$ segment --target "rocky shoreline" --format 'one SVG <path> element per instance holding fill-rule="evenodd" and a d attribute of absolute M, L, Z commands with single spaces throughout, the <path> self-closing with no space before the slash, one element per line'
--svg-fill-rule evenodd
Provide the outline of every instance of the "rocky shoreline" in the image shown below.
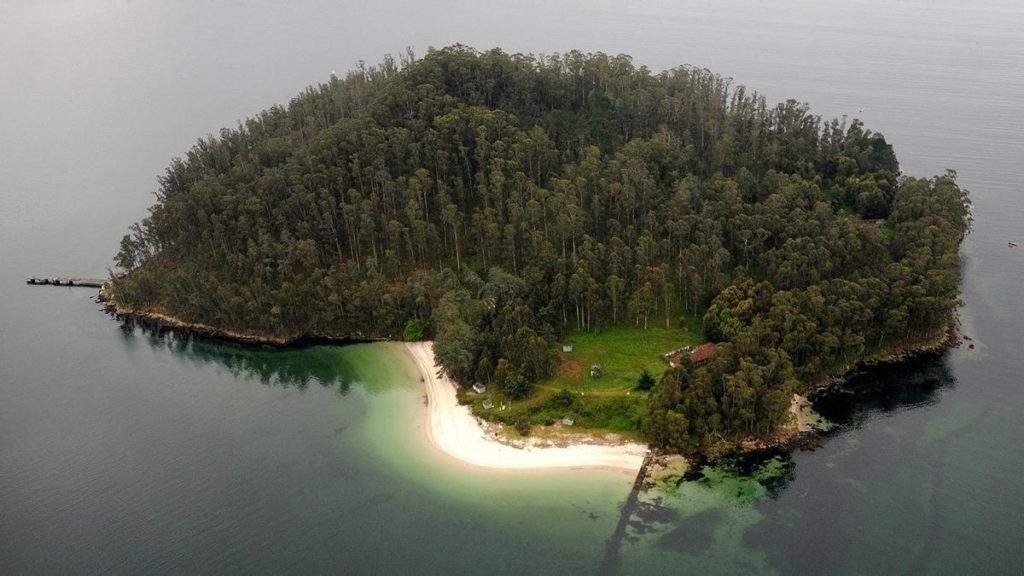
<path fill-rule="evenodd" d="M 887 349 L 871 357 L 861 359 L 824 378 L 822 382 L 814 386 L 810 393 L 817 393 L 837 385 L 841 385 L 854 377 L 870 370 L 887 366 L 901 364 L 925 356 L 937 354 L 960 345 L 961 338 L 955 326 L 923 336 L 907 343 Z"/>
<path fill-rule="evenodd" d="M 826 376 L 808 387 L 804 394 L 794 396 L 806 404 L 802 407 L 797 407 L 797 411 L 809 406 L 815 397 L 825 392 L 844 388 L 855 377 L 880 368 L 898 365 L 927 356 L 940 354 L 945 351 L 960 345 L 961 338 L 955 326 L 898 346 L 893 346 L 874 355 L 857 360 Z M 820 445 L 828 428 L 821 425 L 820 421 L 807 426 L 797 418 L 793 425 L 769 438 L 759 438 L 740 441 L 738 453 L 747 453 L 789 451 L 800 449 L 812 449 Z M 812 418 L 818 416 L 812 411 Z M 791 406 L 791 414 L 796 414 Z"/>

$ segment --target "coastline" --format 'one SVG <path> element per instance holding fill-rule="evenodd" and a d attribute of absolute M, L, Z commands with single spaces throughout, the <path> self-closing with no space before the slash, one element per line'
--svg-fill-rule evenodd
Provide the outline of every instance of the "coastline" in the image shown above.
<path fill-rule="evenodd" d="M 456 385 L 448 378 L 440 375 L 434 359 L 432 342 L 405 343 L 406 352 L 416 366 L 425 387 L 427 402 L 425 429 L 429 443 L 441 452 L 461 462 L 478 468 L 527 471 L 598 468 L 623 470 L 635 473 L 640 469 L 648 449 L 645 445 L 634 443 L 612 444 L 581 441 L 558 447 L 540 446 L 535 439 L 527 439 L 522 447 L 506 444 L 491 436 L 483 423 L 471 414 L 468 407 L 459 405 L 456 394 Z M 198 323 L 191 323 L 156 311 L 141 311 L 117 304 L 102 289 L 97 299 L 107 313 L 122 321 L 130 320 L 184 333 L 248 345 L 284 347 L 313 343 L 332 343 L 337 344 L 384 341 L 389 339 L 362 336 L 344 337 L 299 334 L 283 337 L 237 332 Z"/>
<path fill-rule="evenodd" d="M 467 407 L 458 404 L 455 385 L 449 378 L 439 374 L 434 359 L 432 342 L 405 343 L 407 351 L 420 372 L 427 393 L 426 430 L 429 442 L 440 451 L 457 460 L 479 468 L 510 470 L 524 470 L 606 468 L 625 470 L 636 473 L 640 469 L 648 447 L 635 443 L 612 445 L 578 443 L 563 447 L 539 447 L 529 442 L 522 448 L 502 443 L 489 435 L 477 418 L 472 415 Z"/>
<path fill-rule="evenodd" d="M 788 411 L 789 419 L 776 433 L 768 437 L 742 439 L 738 444 L 741 454 L 767 450 L 794 450 L 804 447 L 816 447 L 830 430 L 830 422 L 821 418 L 813 408 L 813 403 L 819 395 L 833 389 L 842 389 L 855 377 L 867 371 L 901 364 L 924 356 L 935 355 L 959 345 L 960 337 L 956 327 L 950 327 L 912 341 L 890 347 L 873 355 L 858 359 L 838 369 L 826 373 L 816 381 L 808 383 L 800 393 L 794 394 Z"/>
<path fill-rule="evenodd" d="M 341 345 L 348 344 L 390 341 L 389 338 L 375 337 L 362 334 L 355 334 L 344 336 L 297 333 L 285 336 L 278 336 L 248 332 L 238 332 L 201 323 L 187 321 L 156 311 L 141 311 L 118 303 L 105 293 L 105 287 L 100 289 L 96 301 L 102 304 L 105 312 L 121 321 L 129 320 L 161 329 L 168 329 L 205 338 L 220 340 L 246 345 L 267 346 L 283 348 L 308 344 L 332 344 Z"/>
<path fill-rule="evenodd" d="M 637 443 L 605 443 L 582 435 L 571 439 L 566 445 L 554 446 L 532 436 L 514 444 L 504 442 L 488 426 L 457 401 L 455 383 L 440 374 L 433 357 L 432 342 L 405 343 L 406 349 L 421 375 L 427 394 L 426 434 L 431 445 L 449 456 L 466 464 L 481 468 L 519 470 L 606 468 L 635 471 L 640 469 L 647 447 Z M 789 410 L 789 422 L 771 436 L 738 440 L 738 452 L 754 452 L 769 449 L 795 450 L 802 446 L 814 446 L 826 435 L 828 427 L 810 407 L 817 395 L 846 385 L 849 380 L 865 371 L 903 363 L 924 356 L 941 353 L 960 344 L 958 330 L 952 326 L 908 342 L 893 346 L 830 371 L 814 382 L 807 383 L 800 394 L 794 394 Z M 97 301 L 103 304 L 106 312 L 122 321 L 131 320 L 202 337 L 249 345 L 285 348 L 310 344 L 343 344 L 389 341 L 391 339 L 361 335 L 337 336 L 297 334 L 282 337 L 248 332 L 237 332 L 199 323 L 192 323 L 155 311 L 141 311 L 118 304 L 101 288 Z"/>
<path fill-rule="evenodd" d="M 830 372 L 817 381 L 808 385 L 804 395 L 810 398 L 826 390 L 845 385 L 851 379 L 865 371 L 904 363 L 925 356 L 936 355 L 960 345 L 961 337 L 958 328 L 954 325 L 910 341 L 890 347 L 871 356 L 858 359 L 839 369 Z"/>

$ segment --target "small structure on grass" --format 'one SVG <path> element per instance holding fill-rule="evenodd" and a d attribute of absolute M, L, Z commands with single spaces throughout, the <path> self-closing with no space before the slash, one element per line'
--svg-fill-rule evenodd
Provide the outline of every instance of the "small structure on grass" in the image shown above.
<path fill-rule="evenodd" d="M 699 364 L 709 360 L 716 350 L 716 344 L 709 341 L 708 343 L 702 344 L 693 350 L 690 355 L 691 361 L 695 364 Z"/>
<path fill-rule="evenodd" d="M 716 350 L 716 343 L 708 342 L 698 346 L 689 352 L 689 358 L 694 365 L 700 364 L 709 360 Z M 678 367 L 682 362 L 686 351 L 685 349 L 672 356 L 669 362 L 671 367 Z"/>
<path fill-rule="evenodd" d="M 482 404 L 483 408 L 488 410 L 493 408 L 494 406 L 494 402 L 489 399 L 485 399 Z"/>
<path fill-rule="evenodd" d="M 571 353 L 573 350 L 573 345 L 571 344 L 563 344 L 562 349 L 563 353 Z"/>
<path fill-rule="evenodd" d="M 590 367 L 589 374 L 591 378 L 598 378 L 602 376 L 602 370 L 600 365 L 595 364 Z"/>
<path fill-rule="evenodd" d="M 472 387 L 472 388 L 477 394 L 481 394 L 485 392 L 486 388 L 484 384 L 480 382 L 476 382 Z"/>
<path fill-rule="evenodd" d="M 565 417 L 561 420 L 561 424 L 564 426 L 573 426 L 574 424 L 574 419 L 570 417 Z"/>

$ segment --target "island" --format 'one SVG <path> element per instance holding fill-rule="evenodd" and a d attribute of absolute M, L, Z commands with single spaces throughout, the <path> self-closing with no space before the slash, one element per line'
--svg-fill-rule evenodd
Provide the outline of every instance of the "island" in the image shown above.
<path fill-rule="evenodd" d="M 808 428 L 803 396 L 858 365 L 943 346 L 955 326 L 960 292 L 959 248 L 971 225 L 970 200 L 952 171 L 925 179 L 902 174 L 891 144 L 857 120 L 823 120 L 795 99 L 770 106 L 764 97 L 706 69 L 684 66 L 656 73 L 624 56 L 580 53 L 536 56 L 454 46 L 358 67 L 197 143 L 162 174 L 151 213 L 124 237 L 103 296 L 116 314 L 212 336 L 279 345 L 309 341 L 406 340 L 432 398 L 427 431 L 448 454 L 473 464 L 514 468 L 584 465 L 636 467 L 648 448 L 704 459 L 783 441 Z M 583 457 L 565 458 L 534 445 L 564 443 L 567 437 Z M 466 405 L 455 422 L 454 402 Z"/>

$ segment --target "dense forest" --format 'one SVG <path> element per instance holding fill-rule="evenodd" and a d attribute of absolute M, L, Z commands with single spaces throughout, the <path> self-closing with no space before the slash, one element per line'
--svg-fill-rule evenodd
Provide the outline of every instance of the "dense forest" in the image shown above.
<path fill-rule="evenodd" d="M 654 445 L 687 452 L 703 451 L 712 443 L 772 433 L 785 416 L 793 390 L 832 368 L 872 350 L 942 331 L 953 323 L 959 292 L 958 248 L 970 225 L 970 202 L 952 172 L 925 180 L 901 176 L 891 145 L 857 121 L 823 121 L 793 99 L 770 107 L 763 97 L 706 70 L 684 66 L 656 74 L 624 56 L 578 53 L 540 57 L 455 46 L 355 69 L 202 141 L 166 168 L 149 215 L 122 240 L 110 293 L 117 304 L 235 331 L 278 336 L 434 338 L 438 362 L 458 383 L 487 382 L 518 399 L 555 368 L 555 344 L 562 335 L 627 323 L 638 327 L 679 325 L 681 316 L 702 317 L 706 337 L 721 344 L 710 362 L 669 370 L 650 392 L 641 431 Z"/>

